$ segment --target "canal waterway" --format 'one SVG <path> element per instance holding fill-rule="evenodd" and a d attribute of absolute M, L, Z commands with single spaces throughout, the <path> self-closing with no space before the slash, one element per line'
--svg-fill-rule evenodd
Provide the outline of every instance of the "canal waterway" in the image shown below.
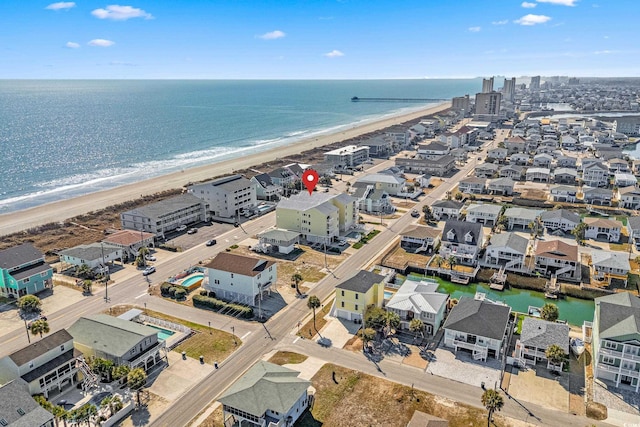
<path fill-rule="evenodd" d="M 450 294 L 451 298 L 460 299 L 461 296 L 468 296 L 473 298 L 476 292 L 481 292 L 485 294 L 488 299 L 505 303 L 511 307 L 513 311 L 527 313 L 529 306 L 541 307 L 546 303 L 550 302 L 556 304 L 559 310 L 559 319 L 565 320 L 571 325 L 581 327 L 584 321 L 592 321 L 594 313 L 594 301 L 568 297 L 556 300 L 545 299 L 543 292 L 520 289 L 510 288 L 503 291 L 490 290 L 489 285 L 472 283 L 468 285 L 455 284 L 438 278 L 435 278 L 440 284 L 437 291 Z M 422 280 L 424 276 L 412 273 L 406 279 L 418 281 Z"/>

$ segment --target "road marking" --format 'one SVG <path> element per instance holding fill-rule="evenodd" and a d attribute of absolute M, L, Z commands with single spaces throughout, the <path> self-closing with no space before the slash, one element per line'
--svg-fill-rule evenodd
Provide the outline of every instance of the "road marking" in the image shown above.
<path fill-rule="evenodd" d="M 20 336 L 17 336 L 8 340 L 4 341 L 3 344 L 6 344 L 19 338 L 22 335 L 18 335 Z"/>
<path fill-rule="evenodd" d="M 300 338 L 299 335 L 293 342 L 294 345 Z"/>
<path fill-rule="evenodd" d="M 248 332 L 241 337 L 240 339 L 243 340 L 249 335 L 252 333 L 250 332 L 252 331 Z"/>
<path fill-rule="evenodd" d="M 138 299 L 148 294 L 147 292 L 141 294 L 140 295 L 135 297 L 134 299 Z"/>

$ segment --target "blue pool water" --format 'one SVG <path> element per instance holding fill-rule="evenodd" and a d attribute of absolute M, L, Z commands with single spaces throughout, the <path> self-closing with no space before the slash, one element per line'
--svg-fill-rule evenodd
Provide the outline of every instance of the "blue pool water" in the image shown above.
<path fill-rule="evenodd" d="M 196 282 L 203 279 L 204 278 L 204 274 L 197 274 L 192 276 L 191 276 L 182 281 L 181 286 L 185 287 L 189 287 L 190 286 Z"/>
<path fill-rule="evenodd" d="M 394 293 L 395 292 L 385 291 L 384 292 L 384 299 L 389 299 L 393 297 Z"/>
<path fill-rule="evenodd" d="M 258 206 L 258 208 L 257 208 L 260 212 L 264 212 L 268 211 L 273 208 L 270 206 Z"/>
<path fill-rule="evenodd" d="M 150 325 L 146 325 L 149 327 L 158 330 L 157 336 L 158 335 L 159 340 L 165 341 L 171 336 L 175 334 L 175 332 L 173 331 L 154 326 Z"/>

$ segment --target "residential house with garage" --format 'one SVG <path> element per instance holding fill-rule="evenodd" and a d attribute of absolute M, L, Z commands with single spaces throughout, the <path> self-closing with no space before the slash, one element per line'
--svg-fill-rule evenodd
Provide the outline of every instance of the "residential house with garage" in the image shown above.
<path fill-rule="evenodd" d="M 491 228 L 496 225 L 503 207 L 499 205 L 484 203 L 482 204 L 473 204 L 469 205 L 466 211 L 466 221 L 474 223 L 479 223 Z"/>
<path fill-rule="evenodd" d="M 11 427 L 52 427 L 57 426 L 57 421 L 52 414 L 39 405 L 30 395 L 25 386 L 20 380 L 14 380 L 0 386 L 0 425 Z"/>
<path fill-rule="evenodd" d="M 475 171 L 475 176 L 481 178 L 493 178 L 498 176 L 500 167 L 498 164 L 490 163 L 483 163 L 476 166 Z"/>
<path fill-rule="evenodd" d="M 576 169 L 577 162 L 577 158 L 571 156 L 567 156 L 561 155 L 556 158 L 556 167 L 559 168 L 565 168 Z"/>
<path fill-rule="evenodd" d="M 383 190 L 388 194 L 394 196 L 402 192 L 405 187 L 406 180 L 400 176 L 382 173 L 376 173 L 372 174 L 369 174 L 359 177 L 354 184 L 361 184 L 372 185 L 377 190 Z"/>
<path fill-rule="evenodd" d="M 76 268 L 86 264 L 92 270 L 99 273 L 108 273 L 109 269 L 108 265 L 116 260 L 123 258 L 123 249 L 120 247 L 100 242 L 86 245 L 79 245 L 75 247 L 62 250 L 58 253 L 62 270 L 66 269 L 72 266 Z"/>
<path fill-rule="evenodd" d="M 356 183 L 350 187 L 351 192 L 352 190 L 351 197 L 356 198 L 358 211 L 360 212 L 372 214 L 391 213 L 395 211 L 395 207 L 392 203 L 390 195 L 386 191 L 379 189 L 375 189 L 374 184 Z"/>
<path fill-rule="evenodd" d="M 505 147 L 508 151 L 508 154 L 511 155 L 517 153 L 523 153 L 525 150 L 527 142 L 525 139 L 519 136 L 507 138 L 504 142 Z"/>
<path fill-rule="evenodd" d="M 570 168 L 557 168 L 553 173 L 553 179 L 554 183 L 559 184 L 575 185 L 577 181 L 578 177 L 577 170 Z"/>
<path fill-rule="evenodd" d="M 493 159 L 499 162 L 502 162 L 506 160 L 508 156 L 508 151 L 506 148 L 498 147 L 494 147 L 496 148 L 492 148 L 487 151 L 487 157 L 491 159 Z"/>
<path fill-rule="evenodd" d="M 523 237 L 511 232 L 503 232 L 491 236 L 489 244 L 486 249 L 484 262 L 487 266 L 497 268 L 503 268 L 509 271 L 521 271 L 526 269 L 526 258 L 528 251 L 529 239 Z"/>
<path fill-rule="evenodd" d="M 478 299 L 462 296 L 459 301 L 451 310 L 444 324 L 444 346 L 453 348 L 456 353 L 461 350 L 470 353 L 474 360 L 486 361 L 490 357 L 499 358 L 507 338 L 507 333 L 510 322 L 510 314 L 511 310 L 509 306 L 496 303 L 486 299 Z"/>
<path fill-rule="evenodd" d="M 205 275 L 207 279 L 203 285 L 205 289 L 215 292 L 217 298 L 227 301 L 256 306 L 263 298 L 264 294 L 270 294 L 271 288 L 277 281 L 277 263 L 273 261 L 225 252 L 220 252 L 208 263 L 203 266 L 207 269 Z"/>
<path fill-rule="evenodd" d="M 609 184 L 609 174 L 608 167 L 601 163 L 597 162 L 595 163 L 591 163 L 583 167 L 583 171 L 582 180 L 585 186 L 592 187 L 607 187 Z"/>
<path fill-rule="evenodd" d="M 378 135 L 367 140 L 359 144 L 361 146 L 365 146 L 369 147 L 369 156 L 376 158 L 387 158 L 394 153 L 394 146 L 393 141 L 391 138 L 380 135 Z"/>
<path fill-rule="evenodd" d="M 614 158 L 607 161 L 609 169 L 609 174 L 622 173 L 629 173 L 631 172 L 628 161 L 618 158 Z"/>
<path fill-rule="evenodd" d="M 523 166 L 513 165 L 506 165 L 501 167 L 499 171 L 499 177 L 504 178 L 510 178 L 514 180 L 514 181 L 518 181 L 522 180 L 525 175 L 526 170 Z"/>
<path fill-rule="evenodd" d="M 121 248 L 123 260 L 126 262 L 136 258 L 141 248 L 153 248 L 156 235 L 152 233 L 130 230 L 120 230 L 108 235 L 101 241 L 106 245 L 109 245 Z"/>
<path fill-rule="evenodd" d="M 560 371 L 562 370 L 562 362 L 559 366 L 555 366 L 549 362 L 546 356 L 546 351 L 550 346 L 555 345 L 559 346 L 565 354 L 569 355 L 569 325 L 565 323 L 550 322 L 542 319 L 530 317 L 525 317 L 522 324 L 520 338 L 517 340 L 515 350 L 516 358 L 522 361 L 526 364 L 530 364 L 534 365 L 539 362 L 547 362 L 547 368 Z"/>
<path fill-rule="evenodd" d="M 409 225 L 400 233 L 401 239 L 400 245 L 403 249 L 417 253 L 420 252 L 426 252 L 430 254 L 440 241 L 441 230 L 433 227 L 418 225 Z"/>
<path fill-rule="evenodd" d="M 287 167 L 279 167 L 267 173 L 271 179 L 272 183 L 283 188 L 287 187 L 291 185 L 295 184 L 298 179 L 297 175 Z"/>
<path fill-rule="evenodd" d="M 532 167 L 527 169 L 526 174 L 526 181 L 531 182 L 537 182 L 548 183 L 551 178 L 551 173 L 548 168 L 536 167 Z"/>
<path fill-rule="evenodd" d="M 466 177 L 459 181 L 458 186 L 458 190 L 463 193 L 470 194 L 480 194 L 484 193 L 486 186 L 487 178 L 470 177 Z"/>
<path fill-rule="evenodd" d="M 585 238 L 587 239 L 604 240 L 616 243 L 620 241 L 623 224 L 619 221 L 605 218 L 601 218 L 585 217 L 583 220 L 587 227 L 585 230 Z"/>
<path fill-rule="evenodd" d="M 487 191 L 489 194 L 500 195 L 504 195 L 509 196 L 513 194 L 515 183 L 513 179 L 507 177 L 505 178 L 500 178 L 492 179 L 488 180 L 487 187 Z"/>
<path fill-rule="evenodd" d="M 73 337 L 64 328 L 42 338 L 0 359 L 0 384 L 20 378 L 27 386 L 28 390 L 31 395 L 41 394 L 49 398 L 69 389 L 83 380 L 78 376 L 80 364 L 84 363 L 80 352 L 74 349 Z"/>
<path fill-rule="evenodd" d="M 224 426 L 253 426 L 257 427 L 278 426 L 293 426 L 311 404 L 313 392 L 310 381 L 299 378 L 299 372 L 279 365 L 264 361 L 258 361 L 230 386 L 217 400 L 222 404 Z"/>
<path fill-rule="evenodd" d="M 594 280 L 606 282 L 609 286 L 614 281 L 622 283 L 626 287 L 629 273 L 631 269 L 630 265 L 628 252 L 608 251 L 596 249 L 592 249 L 591 254 L 591 262 L 590 266 L 591 276 Z"/>
<path fill-rule="evenodd" d="M 385 277 L 369 271 L 361 270 L 336 286 L 336 297 L 332 311 L 332 315 L 346 320 L 359 322 L 362 321 L 366 309 L 373 306 L 378 307 L 382 307 L 384 296 Z"/>
<path fill-rule="evenodd" d="M 550 197 L 552 201 L 557 202 L 563 202 L 574 203 L 579 199 L 577 198 L 578 192 L 578 186 L 558 185 L 550 185 Z"/>
<path fill-rule="evenodd" d="M 457 148 L 450 151 L 449 154 L 450 155 L 460 164 L 464 164 L 468 159 L 468 153 L 469 153 L 466 149 L 462 148 Z"/>
<path fill-rule="evenodd" d="M 582 190 L 584 203 L 600 206 L 611 206 L 613 198 L 613 191 L 609 189 L 605 188 L 591 187 L 583 186 Z"/>
<path fill-rule="evenodd" d="M 47 289 L 53 288 L 53 271 L 49 264 L 45 262 L 44 254 L 33 246 L 30 242 L 0 250 L 0 297 L 16 299 L 28 294 L 35 294 Z"/>
<path fill-rule="evenodd" d="M 632 174 L 628 173 L 615 173 L 613 181 L 614 186 L 620 187 L 637 186 L 638 182 L 637 178 Z"/>
<path fill-rule="evenodd" d="M 386 304 L 385 309 L 398 314 L 401 320 L 400 329 L 409 330 L 410 322 L 414 319 L 418 319 L 422 321 L 425 326 L 424 333 L 429 336 L 433 336 L 441 326 L 445 316 L 449 300 L 449 295 L 437 291 L 439 284 L 437 281 L 430 279 L 420 281 L 406 280 Z"/>
<path fill-rule="evenodd" d="M 458 264 L 469 265 L 476 265 L 478 258 L 478 254 L 484 243 L 484 237 L 482 224 L 463 221 L 451 220 L 447 220 L 441 237 L 440 255 L 446 259 L 453 255 L 456 259 Z"/>
<path fill-rule="evenodd" d="M 540 215 L 541 220 L 545 228 L 552 233 L 560 231 L 564 233 L 570 233 L 581 221 L 580 215 L 571 210 L 563 209 L 556 209 L 554 210 L 543 211 Z"/>
<path fill-rule="evenodd" d="M 515 230 L 526 231 L 530 228 L 530 224 L 536 221 L 543 211 L 543 210 L 523 208 L 515 207 L 505 209 L 504 215 L 508 221 L 507 230 Z"/>
<path fill-rule="evenodd" d="M 536 154 L 533 159 L 533 166 L 539 168 L 543 168 L 550 169 L 553 161 L 553 156 L 549 155 L 551 154 L 542 153 L 540 154 Z"/>
<path fill-rule="evenodd" d="M 447 175 L 456 168 L 456 159 L 450 155 L 445 155 L 438 158 L 432 159 L 426 159 L 418 156 L 414 158 L 396 157 L 395 160 L 395 165 L 408 173 L 430 174 L 430 175 L 442 177 Z"/>
<path fill-rule="evenodd" d="M 563 280 L 575 282 L 579 282 L 581 278 L 581 267 L 577 245 L 569 244 L 559 240 L 551 240 L 547 241 L 537 240 L 535 244 L 534 257 L 535 255 L 535 271 L 548 278 L 554 276 L 559 280 Z"/>
<path fill-rule="evenodd" d="M 528 154 L 522 153 L 515 153 L 510 156 L 509 161 L 510 164 L 515 165 L 525 166 L 529 165 L 530 160 L 530 156 Z"/>
<path fill-rule="evenodd" d="M 459 219 L 461 214 L 462 208 L 464 207 L 464 203 L 453 200 L 440 200 L 435 202 L 431 206 L 432 214 L 436 220 L 440 221 L 442 220 L 455 219 Z"/>
<path fill-rule="evenodd" d="M 592 355 L 594 377 L 604 381 L 610 385 L 640 392 L 640 327 L 640 298 L 627 292 L 622 292 L 595 298 L 595 310 L 592 331 Z"/>
<path fill-rule="evenodd" d="M 629 186 L 627 187 L 619 187 L 617 193 L 617 197 L 619 201 L 619 206 L 624 208 L 638 210 L 640 209 L 640 189 L 635 186 Z"/>

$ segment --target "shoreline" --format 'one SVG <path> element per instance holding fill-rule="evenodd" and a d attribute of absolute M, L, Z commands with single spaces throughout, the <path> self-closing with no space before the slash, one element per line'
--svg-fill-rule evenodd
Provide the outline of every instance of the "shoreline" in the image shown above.
<path fill-rule="evenodd" d="M 441 112 L 450 108 L 450 101 L 438 105 L 394 116 L 387 117 L 338 131 L 308 138 L 286 145 L 275 147 L 262 152 L 243 157 L 223 161 L 170 173 L 141 181 L 71 198 L 48 203 L 39 206 L 0 215 L 0 237 L 50 223 L 60 222 L 90 212 L 106 208 L 124 202 L 166 191 L 182 188 L 188 183 L 208 180 L 215 177 L 254 167 L 289 156 L 297 155 L 309 150 L 344 141 L 423 117 Z"/>

